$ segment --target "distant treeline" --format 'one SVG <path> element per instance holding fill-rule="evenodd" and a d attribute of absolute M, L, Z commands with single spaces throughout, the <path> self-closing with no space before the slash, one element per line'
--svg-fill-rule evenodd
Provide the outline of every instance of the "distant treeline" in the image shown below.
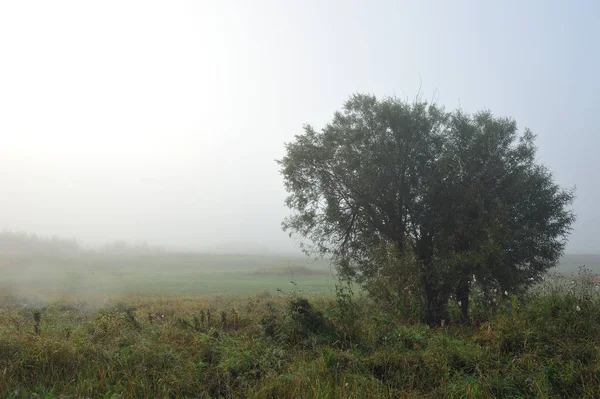
<path fill-rule="evenodd" d="M 66 239 L 55 236 L 47 237 L 29 233 L 8 231 L 2 231 L 0 234 L 0 255 L 5 257 L 22 256 L 69 256 L 80 255 L 86 253 L 102 253 L 106 254 L 133 255 L 155 254 L 165 252 L 164 248 L 156 246 L 152 246 L 146 243 L 128 243 L 124 241 L 116 241 L 105 245 L 99 248 L 92 249 L 83 247 L 74 239 Z"/>
<path fill-rule="evenodd" d="M 123 241 L 114 241 L 114 242 L 107 244 L 99 250 L 106 253 L 114 254 L 131 255 L 143 255 L 158 254 L 168 252 L 165 248 L 160 246 L 150 245 L 144 242 L 140 243 L 130 243 Z"/>
<path fill-rule="evenodd" d="M 4 231 L 0 233 L 0 254 L 5 255 L 22 255 L 26 254 L 31 255 L 66 255 L 79 253 L 83 250 L 77 240 L 60 238 L 55 236 L 49 237 L 44 237 L 33 234 L 18 232 Z"/>

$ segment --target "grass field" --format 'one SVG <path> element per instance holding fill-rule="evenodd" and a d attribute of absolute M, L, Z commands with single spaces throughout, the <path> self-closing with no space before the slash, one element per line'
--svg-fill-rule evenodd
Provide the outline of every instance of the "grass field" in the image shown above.
<path fill-rule="evenodd" d="M 129 296 L 96 304 L 79 301 L 38 302 L 8 297 L 3 298 L 0 313 L 0 397 L 5 398 L 414 398 L 600 398 L 600 299 L 595 290 L 573 290 L 570 284 L 563 288 L 541 292 L 523 304 L 514 297 L 494 308 L 474 302 L 473 323 L 468 326 L 450 324 L 438 329 L 404 321 L 401 316 L 388 313 L 365 298 L 357 298 L 351 303 L 338 302 L 334 297 L 311 296 L 308 301 L 295 295 L 195 296 Z"/>
<path fill-rule="evenodd" d="M 310 294 L 330 294 L 335 280 L 326 262 L 310 262 L 300 257 L 184 254 L 167 254 L 147 256 L 132 255 L 118 256 L 85 253 L 79 256 L 63 257 L 44 256 L 9 258 L 0 256 L 0 288 L 16 295 L 41 297 L 61 295 L 91 297 L 111 297 L 130 294 L 149 295 L 188 295 L 251 294 L 265 291 L 275 294 L 279 288 L 286 292 L 295 290 Z"/>
<path fill-rule="evenodd" d="M 440 328 L 427 327 L 359 296 L 341 301 L 333 295 L 334 278 L 325 262 L 309 263 L 303 258 L 193 254 L 125 255 L 94 254 L 85 252 L 76 256 L 0 256 L 0 398 L 241 398 L 385 398 L 389 397 L 466 398 L 600 398 L 600 294 L 597 277 L 584 279 L 568 277 L 581 258 L 573 259 L 560 270 L 564 275 L 549 280 L 524 301 L 511 298 L 494 305 L 473 297 L 470 326 L 448 324 Z M 596 257 L 584 259 L 593 270 Z M 457 307 L 450 310 L 458 318 Z"/>
<path fill-rule="evenodd" d="M 169 253 L 149 255 L 111 255 L 103 253 L 82 252 L 71 256 L 40 256 L 22 255 L 15 257 L 0 254 L 0 290 L 16 295 L 42 297 L 54 297 L 58 296 L 107 298 L 131 294 L 144 295 L 179 295 L 256 294 L 264 291 L 274 294 L 280 289 L 287 293 L 293 290 L 303 293 L 325 295 L 332 294 L 335 279 L 326 261 L 312 262 L 303 257 L 283 256 L 183 254 Z M 577 271 L 579 266 L 584 264 L 595 272 L 600 272 L 600 257 L 595 255 L 571 255 L 565 257 L 557 271 L 567 274 Z"/>

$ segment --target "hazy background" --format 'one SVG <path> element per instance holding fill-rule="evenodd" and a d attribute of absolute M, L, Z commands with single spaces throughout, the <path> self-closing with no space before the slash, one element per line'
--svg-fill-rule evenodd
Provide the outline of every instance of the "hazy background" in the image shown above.
<path fill-rule="evenodd" d="M 560 185 L 577 188 L 575 207 L 578 218 L 568 252 L 597 253 L 599 216 L 597 175 L 600 128 L 600 24 L 600 1 L 413 2 L 393 1 L 121 1 L 0 1 L 0 228 L 76 238 L 91 246 L 114 240 L 139 241 L 187 249 L 235 248 L 260 252 L 294 251 L 295 246 L 279 226 L 287 211 L 282 205 L 285 194 L 275 160 L 283 155 L 284 145 L 308 122 L 320 128 L 354 91 L 413 98 L 422 84 L 422 94 L 448 107 L 474 111 L 487 107 L 497 115 L 511 116 L 538 135 L 539 159 L 553 170 Z"/>

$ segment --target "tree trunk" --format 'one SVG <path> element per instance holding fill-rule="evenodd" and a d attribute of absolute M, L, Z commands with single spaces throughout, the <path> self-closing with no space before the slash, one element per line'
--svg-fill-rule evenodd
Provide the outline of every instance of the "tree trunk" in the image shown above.
<path fill-rule="evenodd" d="M 420 240 L 416 244 L 416 251 L 418 259 L 422 262 L 425 269 L 430 271 L 423 276 L 423 284 L 425 295 L 426 308 L 424 318 L 425 323 L 431 326 L 440 326 L 443 320 L 448 321 L 447 305 L 449 296 L 439 288 L 439 285 L 436 280 L 435 269 L 432 263 L 433 253 L 433 247 L 432 234 L 424 234 Z"/>
<path fill-rule="evenodd" d="M 426 295 L 426 305 L 427 307 L 425 315 L 425 323 L 431 326 L 439 326 L 442 324 L 442 320 L 448 320 L 447 303 L 447 298 L 443 298 L 438 291 L 427 287 L 425 291 Z"/>
<path fill-rule="evenodd" d="M 461 315 L 460 315 L 462 323 L 467 323 L 469 320 L 469 305 L 470 289 L 470 285 L 469 281 L 465 279 L 459 283 L 456 293 L 456 299 L 459 305 L 460 309 Z"/>

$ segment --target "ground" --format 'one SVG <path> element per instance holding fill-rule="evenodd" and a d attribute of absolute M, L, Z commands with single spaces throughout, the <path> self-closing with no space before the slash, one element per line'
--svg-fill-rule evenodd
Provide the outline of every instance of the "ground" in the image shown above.
<path fill-rule="evenodd" d="M 600 290 L 594 278 L 557 277 L 524 298 L 508 297 L 496 306 L 474 297 L 470 323 L 464 326 L 451 321 L 440 328 L 430 328 L 359 295 L 335 297 L 332 286 L 333 279 L 326 265 L 282 258 L 250 257 L 179 257 L 161 258 L 95 259 L 35 259 L 19 264 L 4 263 L 1 273 L 4 290 L 0 299 L 0 398 L 123 398 L 140 397 L 173 398 L 223 397 L 288 398 L 359 398 L 416 397 L 447 398 L 563 398 L 600 397 Z M 458 308 L 452 307 L 450 313 L 458 317 Z M 236 265 L 235 271 L 223 269 Z"/>

